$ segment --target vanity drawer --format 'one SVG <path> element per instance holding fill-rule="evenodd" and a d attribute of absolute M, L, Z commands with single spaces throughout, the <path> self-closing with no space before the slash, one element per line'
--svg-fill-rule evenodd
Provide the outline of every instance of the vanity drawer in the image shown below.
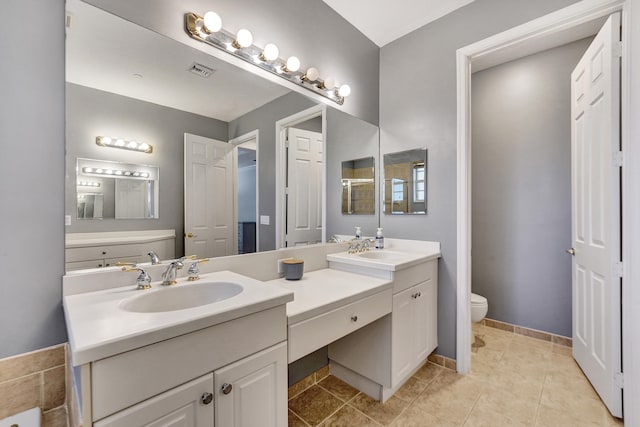
<path fill-rule="evenodd" d="M 394 272 L 393 286 L 393 293 L 396 294 L 410 287 L 423 282 L 431 280 L 437 281 L 437 258 L 405 269 Z"/>
<path fill-rule="evenodd" d="M 391 312 L 392 306 L 392 290 L 388 289 L 363 299 L 346 305 L 317 316 L 288 326 L 288 364 L 366 325 Z"/>
<path fill-rule="evenodd" d="M 72 262 L 111 258 L 118 258 L 139 256 L 144 252 L 140 244 L 126 244 L 124 245 L 92 246 L 86 247 L 70 248 L 65 250 L 66 261 L 67 263 Z"/>

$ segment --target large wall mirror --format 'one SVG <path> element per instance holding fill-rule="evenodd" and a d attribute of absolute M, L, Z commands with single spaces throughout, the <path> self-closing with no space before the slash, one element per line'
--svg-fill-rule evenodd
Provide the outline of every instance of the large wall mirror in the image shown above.
<path fill-rule="evenodd" d="M 427 214 L 427 149 L 414 149 L 406 151 L 384 154 L 384 214 Z"/>
<path fill-rule="evenodd" d="M 245 244 L 246 252 L 276 249 L 280 238 L 276 235 L 277 185 L 276 155 L 280 142 L 276 136 L 276 122 L 320 106 L 313 99 L 255 75 L 191 47 L 120 18 L 79 0 L 67 0 L 67 10 L 73 17 L 66 39 L 66 108 L 67 124 L 66 147 L 66 213 L 73 218 L 66 233 L 176 229 L 176 256 L 185 255 L 185 207 L 196 206 L 191 203 L 185 204 L 185 150 L 188 143 L 186 134 L 229 145 L 223 151 L 231 156 L 229 183 L 225 188 L 233 193 L 229 202 L 215 204 L 214 208 L 219 214 L 230 213 L 232 236 L 255 233 L 256 241 Z M 370 156 L 379 161 L 379 132 L 377 127 L 329 106 L 323 106 L 323 113 L 295 123 L 291 128 L 323 135 L 326 175 L 326 191 L 321 180 L 314 191 L 321 206 L 314 209 L 323 218 L 311 218 L 309 223 L 326 224 L 318 241 L 334 234 L 351 233 L 351 224 L 341 221 L 340 164 L 347 159 Z M 154 206 L 152 215 L 141 218 L 109 218 L 103 215 L 101 219 L 88 209 L 83 210 L 83 219 L 78 219 L 78 194 L 95 196 L 99 191 L 79 190 L 75 169 L 78 158 L 137 165 L 155 165 L 162 174 L 162 180 L 153 184 Z M 94 142 L 97 135 L 108 135 L 150 143 L 154 149 L 150 154 L 98 146 Z M 225 247 L 223 255 L 243 252 L 240 242 Z M 366 227 L 375 230 L 379 219 L 376 215 Z M 350 141 L 358 141 L 357 154 L 351 152 Z M 196 253 L 200 256 L 215 256 L 208 253 Z"/>

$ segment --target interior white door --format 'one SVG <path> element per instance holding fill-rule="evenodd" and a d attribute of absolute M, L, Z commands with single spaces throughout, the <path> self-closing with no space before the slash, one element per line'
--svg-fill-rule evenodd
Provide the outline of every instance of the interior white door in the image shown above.
<path fill-rule="evenodd" d="M 288 132 L 287 208 L 286 246 L 297 246 L 318 243 L 322 241 L 322 199 L 324 192 L 322 185 L 323 155 L 323 142 L 321 133 L 297 129 L 289 127 Z"/>
<path fill-rule="evenodd" d="M 236 188 L 234 168 L 235 162 L 233 146 L 225 142 L 185 133 L 185 177 L 184 181 L 185 203 L 185 255 L 195 254 L 199 257 L 216 257 L 237 254 L 237 227 L 235 223 L 235 200 Z"/>
<path fill-rule="evenodd" d="M 620 115 L 620 60 L 618 54 L 620 41 L 620 15 L 615 14 L 610 17 L 587 50 L 572 74 L 572 223 L 573 255 L 572 270 L 573 292 L 573 355 L 612 414 L 622 417 L 622 392 L 614 377 L 621 371 L 621 335 L 620 310 L 621 280 L 616 267 L 620 265 L 620 168 L 615 164 L 620 147 L 619 119 Z"/>

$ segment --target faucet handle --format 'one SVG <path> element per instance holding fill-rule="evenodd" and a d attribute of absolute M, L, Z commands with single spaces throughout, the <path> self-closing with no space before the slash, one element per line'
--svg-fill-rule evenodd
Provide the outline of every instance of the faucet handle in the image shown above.
<path fill-rule="evenodd" d="M 151 264 L 154 265 L 160 264 L 160 259 L 156 252 L 152 250 L 146 254 L 150 257 Z"/>
<path fill-rule="evenodd" d="M 151 288 L 151 276 L 143 269 L 138 267 L 132 266 L 124 266 L 121 271 L 128 272 L 132 272 L 139 271 L 140 273 L 136 280 L 137 290 L 146 290 Z"/>
<path fill-rule="evenodd" d="M 195 281 L 200 279 L 200 275 L 199 277 L 200 272 L 198 266 L 199 263 L 205 263 L 209 261 L 209 258 L 203 258 L 205 259 L 194 260 L 196 261 L 192 262 L 188 270 L 188 281 Z"/>
<path fill-rule="evenodd" d="M 195 260 L 197 259 L 197 255 L 193 254 L 195 255 L 186 255 L 178 259 L 181 263 L 182 262 L 185 260 Z"/>

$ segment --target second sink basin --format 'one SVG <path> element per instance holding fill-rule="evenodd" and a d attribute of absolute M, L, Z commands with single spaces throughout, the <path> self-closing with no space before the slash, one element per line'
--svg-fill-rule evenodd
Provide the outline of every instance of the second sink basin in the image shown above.
<path fill-rule="evenodd" d="M 402 254 L 400 254 L 393 252 L 381 250 L 371 251 L 360 253 L 357 256 L 364 258 L 379 260 L 397 260 L 402 258 Z"/>
<path fill-rule="evenodd" d="M 123 310 L 131 312 L 148 313 L 167 312 L 192 308 L 210 304 L 225 300 L 239 294 L 243 291 L 243 287 L 239 284 L 230 282 L 216 281 L 204 281 L 192 283 L 175 285 L 165 289 L 158 289 L 148 293 L 143 293 L 127 300 L 123 301 L 120 306 Z"/>

